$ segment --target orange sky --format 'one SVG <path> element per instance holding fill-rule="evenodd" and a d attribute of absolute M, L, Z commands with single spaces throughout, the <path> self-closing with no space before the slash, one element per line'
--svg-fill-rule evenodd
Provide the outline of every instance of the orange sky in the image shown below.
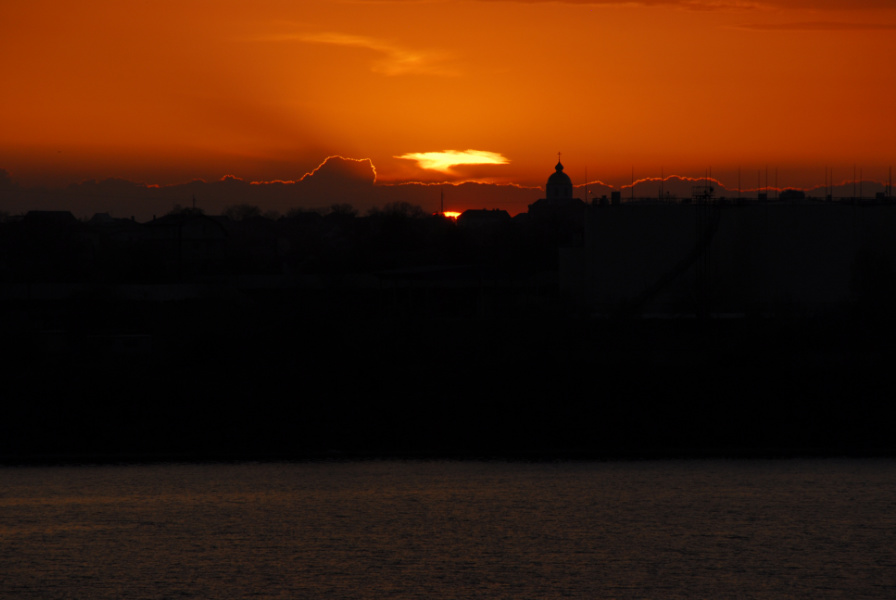
<path fill-rule="evenodd" d="M 896 4 L 890 0 L 664 0 L 583 2 L 391 0 L 192 0 L 116 1 L 4 0 L 0 5 L 0 166 L 22 185 L 120 177 L 159 185 L 232 174 L 248 180 L 297 179 L 331 155 L 372 159 L 379 182 L 481 180 L 543 186 L 560 150 L 568 173 L 577 184 L 586 177 L 619 186 L 636 177 L 678 174 L 700 176 L 707 171 L 735 186 L 738 167 L 752 183 L 758 169 L 776 168 L 782 186 L 806 187 L 824 183 L 826 166 L 845 177 L 859 164 L 865 178 L 883 180 L 896 158 L 896 43 Z M 453 160 L 490 163 L 447 167 L 407 156 L 454 150 Z M 481 152 L 465 159 L 465 150 Z"/>

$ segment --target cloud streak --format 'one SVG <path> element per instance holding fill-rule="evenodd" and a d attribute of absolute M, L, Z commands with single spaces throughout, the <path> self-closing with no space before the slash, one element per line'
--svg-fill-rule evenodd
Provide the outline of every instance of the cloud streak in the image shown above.
<path fill-rule="evenodd" d="M 383 40 L 372 37 L 336 32 L 317 32 L 313 33 L 274 34 L 255 39 L 260 41 L 275 42 L 289 42 L 337 46 L 362 49 L 376 53 L 381 57 L 373 62 L 372 70 L 376 73 L 387 76 L 420 75 L 452 76 L 457 74 L 439 64 L 446 57 L 422 51 L 411 49 Z"/>
<path fill-rule="evenodd" d="M 523 4 L 559 4 L 603 6 L 654 7 L 674 7 L 699 11 L 742 9 L 776 9 L 826 11 L 831 10 L 853 11 L 860 10 L 896 10 L 896 4 L 891 0 L 474 0 L 480 2 L 499 2 Z M 349 0 L 364 3 L 430 3 L 434 0 Z"/>
<path fill-rule="evenodd" d="M 896 30 L 896 23 L 867 23 L 820 21 L 812 22 L 757 23 L 744 24 L 736 27 L 738 29 L 757 31 L 817 31 L 821 32 L 842 31 L 889 31 Z"/>

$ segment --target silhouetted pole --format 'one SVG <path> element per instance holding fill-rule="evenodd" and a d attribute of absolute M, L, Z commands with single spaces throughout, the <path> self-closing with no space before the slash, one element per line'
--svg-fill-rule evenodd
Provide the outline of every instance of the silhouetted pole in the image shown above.
<path fill-rule="evenodd" d="M 707 319 L 710 313 L 709 286 L 710 255 L 709 248 L 710 214 L 710 203 L 704 192 L 704 198 L 697 198 L 696 215 L 697 222 L 696 231 L 696 245 L 695 249 L 696 255 L 696 294 L 697 308 L 696 315 L 698 319 L 703 320 Z"/>

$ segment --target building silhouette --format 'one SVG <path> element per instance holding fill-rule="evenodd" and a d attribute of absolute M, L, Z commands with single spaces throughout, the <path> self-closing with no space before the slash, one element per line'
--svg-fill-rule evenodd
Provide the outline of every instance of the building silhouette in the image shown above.
<path fill-rule="evenodd" d="M 555 172 L 548 177 L 545 190 L 545 197 L 528 206 L 529 218 L 534 228 L 553 240 L 555 244 L 562 246 L 581 243 L 586 204 L 581 199 L 573 197 L 573 184 L 569 176 L 565 173 L 562 163 L 558 161 L 555 167 Z"/>
<path fill-rule="evenodd" d="M 555 172 L 549 176 L 545 187 L 545 197 L 530 205 L 528 211 L 531 217 L 554 219 L 571 214 L 577 216 L 581 221 L 585 204 L 581 199 L 573 197 L 573 184 L 569 176 L 565 173 L 562 163 L 558 161 L 555 167 Z"/>
<path fill-rule="evenodd" d="M 573 188 L 571 180 L 567 174 L 563 172 L 564 167 L 559 160 L 555 168 L 555 173 L 551 174 L 546 185 L 546 199 L 557 199 L 572 198 Z"/>

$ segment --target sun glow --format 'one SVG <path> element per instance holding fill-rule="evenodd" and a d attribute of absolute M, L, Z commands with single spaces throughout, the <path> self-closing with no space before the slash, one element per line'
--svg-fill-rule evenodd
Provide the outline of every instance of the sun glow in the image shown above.
<path fill-rule="evenodd" d="M 486 165 L 490 164 L 499 165 L 509 164 L 510 161 L 499 153 L 476 150 L 459 151 L 455 150 L 447 150 L 438 152 L 409 153 L 394 157 L 397 158 L 417 161 L 419 168 L 444 172 L 450 172 L 452 167 L 460 165 Z"/>

